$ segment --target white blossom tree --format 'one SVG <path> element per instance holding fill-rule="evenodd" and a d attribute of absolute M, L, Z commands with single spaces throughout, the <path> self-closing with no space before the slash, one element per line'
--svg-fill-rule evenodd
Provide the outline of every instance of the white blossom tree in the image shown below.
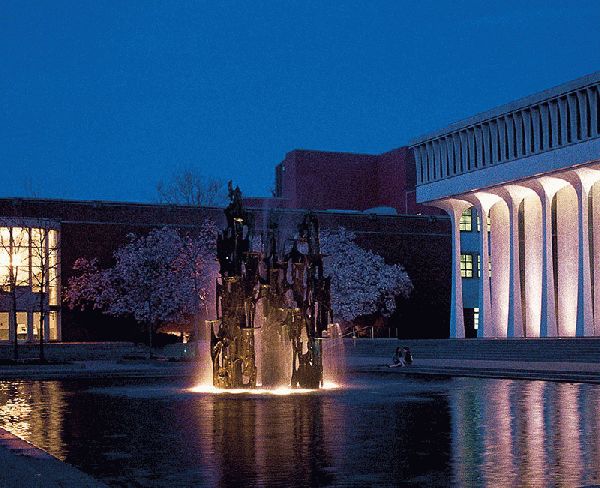
<path fill-rule="evenodd" d="M 347 322 L 351 321 L 360 316 L 375 313 L 380 313 L 386 317 L 392 314 L 396 308 L 396 296 L 408 297 L 413 289 L 412 283 L 408 275 L 402 266 L 398 264 L 386 264 L 383 257 L 361 247 L 355 243 L 355 234 L 341 227 L 334 230 L 322 229 L 320 235 L 322 253 L 326 256 L 324 260 L 325 271 L 331 278 L 331 303 L 336 320 Z"/>
<path fill-rule="evenodd" d="M 216 238 L 217 230 L 213 222 L 206 219 L 193 234 L 189 233 L 182 237 L 182 244 L 177 267 L 180 271 L 179 276 L 183 281 L 180 286 L 186 291 L 182 294 L 186 297 L 185 305 L 183 309 L 184 315 L 193 323 L 196 340 L 200 337 L 200 324 L 203 317 L 207 317 L 214 313 L 215 293 L 215 283 L 219 270 L 218 262 L 216 258 Z"/>
<path fill-rule="evenodd" d="M 81 308 L 92 307 L 110 315 L 129 315 L 147 327 L 149 345 L 152 346 L 152 334 L 163 324 L 180 322 L 190 317 L 197 317 L 206 301 L 214 270 L 214 226 L 206 220 L 196 233 L 183 234 L 174 229 L 167 227 L 151 231 L 147 236 L 130 236 L 130 242 L 114 253 L 115 265 L 107 269 L 99 269 L 96 260 L 78 259 L 73 267 L 79 274 L 69 279 L 64 299 L 70 308 Z"/>

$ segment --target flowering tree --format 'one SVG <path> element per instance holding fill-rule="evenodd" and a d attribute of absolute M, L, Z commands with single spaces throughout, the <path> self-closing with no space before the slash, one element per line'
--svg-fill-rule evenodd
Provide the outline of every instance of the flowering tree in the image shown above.
<path fill-rule="evenodd" d="M 216 257 L 216 237 L 217 231 L 213 221 L 205 220 L 193 234 L 186 234 L 181 240 L 181 251 L 178 258 L 178 268 L 180 272 L 178 278 L 183 281 L 178 285 L 183 288 L 186 299 L 182 309 L 185 316 L 190 317 L 194 325 L 195 333 L 197 340 L 200 336 L 199 326 L 202 316 L 209 316 L 215 313 L 211 307 L 215 302 L 215 282 L 219 269 Z"/>
<path fill-rule="evenodd" d="M 198 315 L 206 300 L 211 282 L 214 258 L 214 226 L 206 220 L 196 234 L 183 234 L 171 228 L 164 228 L 151 231 L 147 236 L 130 236 L 130 242 L 114 253 L 115 264 L 112 268 L 99 269 L 96 260 L 78 259 L 73 268 L 80 273 L 69 280 L 64 299 L 70 308 L 84 308 L 90 306 L 111 315 L 130 315 L 137 321 L 147 325 L 149 342 L 152 346 L 152 333 L 162 324 L 179 322 L 188 317 Z"/>
<path fill-rule="evenodd" d="M 324 260 L 326 273 L 331 276 L 331 299 L 333 311 L 337 320 L 344 321 L 350 321 L 360 316 L 377 312 L 385 316 L 389 316 L 394 312 L 396 305 L 395 297 L 400 296 L 407 297 L 411 292 L 413 288 L 412 282 L 403 267 L 397 264 L 391 265 L 386 264 L 383 257 L 359 246 L 354 241 L 356 236 L 351 232 L 341 227 L 335 230 L 322 229 L 320 236 L 322 253 L 326 256 Z"/>

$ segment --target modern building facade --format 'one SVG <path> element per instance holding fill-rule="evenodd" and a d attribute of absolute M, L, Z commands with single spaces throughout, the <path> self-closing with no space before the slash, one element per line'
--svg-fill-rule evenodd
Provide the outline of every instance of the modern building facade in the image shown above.
<path fill-rule="evenodd" d="M 417 202 L 445 209 L 452 221 L 452 281 L 450 336 L 459 338 L 475 334 L 480 337 L 600 336 L 600 71 L 489 111 L 414 140 L 410 145 L 416 161 Z"/>
<path fill-rule="evenodd" d="M 17 340 L 27 342 L 37 342 L 40 338 L 40 325 L 43 341 L 57 341 L 61 335 L 60 326 L 60 223 L 49 219 L 13 217 L 14 218 L 0 218 L 0 342 Z"/>

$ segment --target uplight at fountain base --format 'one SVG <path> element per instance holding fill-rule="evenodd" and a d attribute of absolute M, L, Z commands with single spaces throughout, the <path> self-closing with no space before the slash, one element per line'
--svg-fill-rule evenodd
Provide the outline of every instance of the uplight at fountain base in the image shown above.
<path fill-rule="evenodd" d="M 306 389 L 286 387 L 266 388 L 256 387 L 258 388 L 238 389 L 232 389 L 218 388 L 210 384 L 199 384 L 189 389 L 188 391 L 194 393 L 217 394 L 238 394 L 261 395 L 267 395 L 280 396 L 306 394 L 323 391 L 330 391 L 342 388 L 342 386 L 336 383 L 325 381 L 322 387 L 318 389 Z"/>

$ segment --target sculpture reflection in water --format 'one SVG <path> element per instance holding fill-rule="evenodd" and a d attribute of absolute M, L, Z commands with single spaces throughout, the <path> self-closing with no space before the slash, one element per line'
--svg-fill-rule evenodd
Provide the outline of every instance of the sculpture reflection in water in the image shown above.
<path fill-rule="evenodd" d="M 277 401 L 240 401 L 232 408 L 230 397 L 221 395 L 204 396 L 199 402 L 196 415 L 189 418 L 195 440 L 202 446 L 194 459 L 204 478 L 207 486 L 331 486 L 339 476 L 335 471 L 346 463 L 348 450 L 346 442 L 346 406 L 339 403 L 334 406 L 324 397 L 312 398 L 285 397 Z"/>
<path fill-rule="evenodd" d="M 216 300 L 217 320 L 209 321 L 211 333 L 211 355 L 213 366 L 213 385 L 218 388 L 235 389 L 256 388 L 259 376 L 263 387 L 289 386 L 293 388 L 314 389 L 323 386 L 323 360 L 322 339 L 339 335 L 339 327 L 334 325 L 330 301 L 330 279 L 324 275 L 322 254 L 320 248 L 318 219 L 312 214 L 307 214 L 298 228 L 298 234 L 287 253 L 278 241 L 278 227 L 272 220 L 262 239 L 261 251 L 253 250 L 253 217 L 244 209 L 239 188 L 233 189 L 230 181 L 229 188 L 230 203 L 225 210 L 227 226 L 217 237 L 217 256 L 220 266 L 220 275 L 216 285 Z M 257 350 L 261 351 L 260 372 L 257 367 Z"/>

